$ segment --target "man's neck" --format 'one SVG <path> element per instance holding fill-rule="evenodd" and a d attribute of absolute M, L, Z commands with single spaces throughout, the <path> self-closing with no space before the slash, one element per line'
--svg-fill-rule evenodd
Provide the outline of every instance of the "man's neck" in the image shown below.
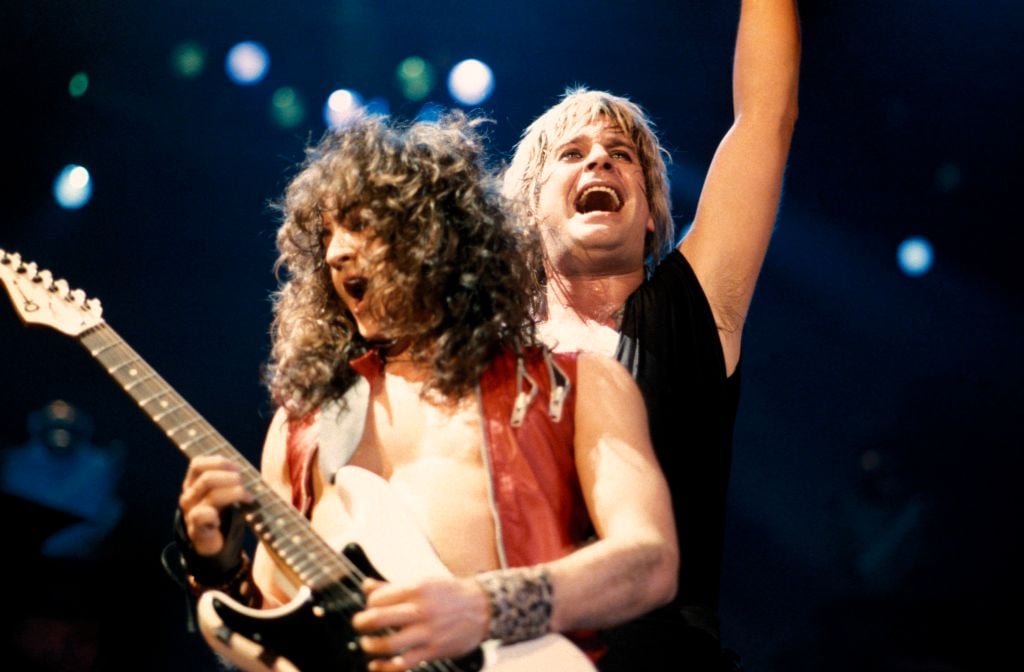
<path fill-rule="evenodd" d="M 590 323 L 618 329 L 626 299 L 641 285 L 645 272 L 641 269 L 627 273 L 606 275 L 559 275 L 548 270 L 547 289 L 547 322 L 571 322 Z"/>

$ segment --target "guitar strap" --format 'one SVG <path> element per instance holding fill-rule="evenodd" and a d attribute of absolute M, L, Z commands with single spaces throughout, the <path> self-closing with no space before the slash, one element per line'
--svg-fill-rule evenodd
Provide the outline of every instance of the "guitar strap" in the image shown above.
<path fill-rule="evenodd" d="M 318 417 L 318 438 L 320 467 L 323 474 L 327 475 L 329 482 L 333 484 L 338 470 L 349 462 L 358 447 L 364 431 L 369 404 L 371 387 L 366 378 L 360 376 L 340 399 L 332 400 L 321 405 Z"/>

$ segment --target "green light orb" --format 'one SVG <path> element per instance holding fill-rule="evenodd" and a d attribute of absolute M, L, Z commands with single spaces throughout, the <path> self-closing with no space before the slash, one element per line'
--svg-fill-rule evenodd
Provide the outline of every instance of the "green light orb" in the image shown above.
<path fill-rule="evenodd" d="M 87 74 L 83 72 L 76 73 L 70 80 L 68 87 L 69 94 L 74 98 L 78 98 L 84 95 L 89 85 L 89 79 Z"/>
<path fill-rule="evenodd" d="M 205 68 L 206 58 L 205 50 L 195 42 L 188 41 L 178 44 L 171 52 L 171 63 L 173 72 L 179 76 L 188 79 L 194 78 L 200 75 Z"/>
<path fill-rule="evenodd" d="M 305 106 L 299 93 L 291 87 L 281 87 L 274 92 L 271 98 L 270 114 L 273 121 L 283 128 L 293 128 L 301 123 L 305 116 Z"/>
<path fill-rule="evenodd" d="M 404 96 L 410 100 L 417 101 L 424 99 L 434 87 L 435 81 L 434 68 L 422 58 L 416 56 L 412 56 L 403 60 L 395 71 L 399 86 Z"/>

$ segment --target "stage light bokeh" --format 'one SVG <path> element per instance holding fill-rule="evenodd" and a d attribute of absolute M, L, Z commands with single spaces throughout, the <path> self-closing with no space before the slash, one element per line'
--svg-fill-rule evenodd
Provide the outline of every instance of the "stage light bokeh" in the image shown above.
<path fill-rule="evenodd" d="M 934 253 L 931 243 L 926 238 L 915 236 L 905 240 L 900 244 L 897 254 L 900 268 L 906 275 L 914 277 L 927 273 L 933 265 Z"/>
<path fill-rule="evenodd" d="M 85 167 L 75 164 L 69 164 L 63 168 L 54 181 L 52 190 L 53 196 L 60 207 L 70 210 L 82 208 L 91 200 L 93 189 L 93 183 L 91 175 Z"/>
<path fill-rule="evenodd" d="M 270 62 L 270 57 L 266 49 L 260 43 L 252 41 L 247 41 L 236 44 L 229 52 L 226 58 L 225 67 L 229 79 L 239 85 L 254 85 L 263 80 L 269 70 Z"/>
<path fill-rule="evenodd" d="M 303 122 L 305 115 L 305 105 L 303 99 L 293 87 L 280 87 L 272 94 L 270 112 L 272 118 L 277 125 L 283 128 L 294 128 Z"/>
<path fill-rule="evenodd" d="M 184 79 L 193 79 L 201 75 L 206 65 L 206 50 L 196 42 L 190 41 L 184 41 L 175 46 L 171 53 L 171 69 L 178 76 Z"/>
<path fill-rule="evenodd" d="M 69 80 L 68 91 L 72 98 L 81 98 L 86 92 L 89 85 L 89 76 L 84 72 L 78 72 Z"/>
<path fill-rule="evenodd" d="M 329 128 L 341 128 L 365 112 L 360 94 L 352 90 L 346 89 L 337 89 L 329 95 L 324 107 L 324 120 Z"/>
<path fill-rule="evenodd" d="M 467 106 L 477 105 L 488 99 L 494 90 L 495 84 L 493 73 L 490 67 L 478 59 L 467 59 L 455 65 L 449 74 L 448 83 L 449 92 L 459 104 Z"/>
<path fill-rule="evenodd" d="M 396 71 L 396 76 L 403 95 L 411 101 L 421 101 L 429 95 L 435 84 L 435 74 L 433 66 L 421 57 L 411 56 L 401 62 Z"/>

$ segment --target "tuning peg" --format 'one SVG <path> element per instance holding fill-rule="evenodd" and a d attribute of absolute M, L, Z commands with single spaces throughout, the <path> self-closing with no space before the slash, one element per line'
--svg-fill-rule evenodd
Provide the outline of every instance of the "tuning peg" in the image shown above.
<path fill-rule="evenodd" d="M 80 306 L 84 304 L 86 296 L 84 291 L 80 289 L 75 289 L 70 292 L 69 299 L 72 302 Z"/>
<path fill-rule="evenodd" d="M 33 281 L 40 283 L 48 290 L 53 291 L 53 280 L 52 273 L 47 269 L 43 269 Z"/>
<path fill-rule="evenodd" d="M 27 262 L 29 263 L 24 263 L 17 269 L 19 273 L 25 274 L 29 279 L 34 280 L 37 274 L 37 270 L 38 268 L 36 262 Z"/>
<path fill-rule="evenodd" d="M 60 298 L 67 298 L 69 287 L 68 282 L 62 278 L 55 281 L 53 290 L 57 293 Z"/>
<path fill-rule="evenodd" d="M 102 311 L 102 307 L 99 299 L 91 298 L 86 301 L 86 307 L 88 311 L 92 313 L 98 317 Z"/>

